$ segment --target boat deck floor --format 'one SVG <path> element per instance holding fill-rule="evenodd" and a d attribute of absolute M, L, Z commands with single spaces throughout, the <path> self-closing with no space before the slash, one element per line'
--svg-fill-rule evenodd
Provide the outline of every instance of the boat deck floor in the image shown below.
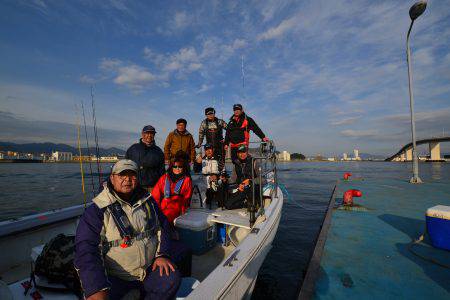
<path fill-rule="evenodd" d="M 360 205 L 353 210 L 333 209 L 331 222 L 323 252 L 314 293 L 314 298 L 327 299 L 443 299 L 450 299 L 450 270 L 419 257 L 410 251 L 411 241 L 417 239 L 425 230 L 425 213 L 428 208 L 437 205 L 450 205 L 450 183 L 446 181 L 432 181 L 417 185 L 410 184 L 406 180 L 386 179 L 371 179 L 340 182 L 336 190 L 336 203 L 341 202 L 344 191 L 351 189 L 360 189 L 364 195 L 360 198 L 354 198 L 354 202 Z M 441 250 L 431 247 L 429 241 L 414 246 L 414 251 L 422 256 L 450 265 L 450 251 Z"/>
<path fill-rule="evenodd" d="M 192 255 L 192 277 L 196 278 L 197 280 L 202 281 L 231 253 L 235 248 L 235 247 L 231 245 L 226 247 L 218 243 L 214 248 L 202 255 Z"/>

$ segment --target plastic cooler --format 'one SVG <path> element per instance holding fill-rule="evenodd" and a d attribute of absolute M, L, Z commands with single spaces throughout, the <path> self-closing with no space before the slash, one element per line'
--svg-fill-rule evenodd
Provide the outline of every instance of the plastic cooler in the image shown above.
<path fill-rule="evenodd" d="M 434 247 L 443 249 L 450 250 L 450 206 L 438 205 L 428 209 L 426 213 L 426 222 L 428 234 L 430 238 L 431 242 Z"/>
<path fill-rule="evenodd" d="M 199 255 L 204 253 L 215 246 L 217 236 L 216 227 L 215 223 L 208 221 L 209 214 L 201 210 L 193 210 L 191 209 L 185 214 L 175 219 L 174 223 L 180 236 L 180 240 L 192 249 L 193 254 Z"/>

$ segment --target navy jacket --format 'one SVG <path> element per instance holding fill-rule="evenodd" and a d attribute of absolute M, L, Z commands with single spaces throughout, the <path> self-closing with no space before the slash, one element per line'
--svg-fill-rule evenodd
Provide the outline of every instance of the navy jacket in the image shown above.
<path fill-rule="evenodd" d="M 162 150 L 153 142 L 149 147 L 140 140 L 140 142 L 134 144 L 127 150 L 126 155 L 126 159 L 131 159 L 138 165 L 139 169 L 139 183 L 145 187 L 149 186 L 153 187 L 157 182 L 160 177 L 165 173 L 164 154 Z"/>
<path fill-rule="evenodd" d="M 89 296 L 96 292 L 110 288 L 111 284 L 108 280 L 106 270 L 104 266 L 102 253 L 99 246 L 101 242 L 101 232 L 103 228 L 104 213 L 106 208 L 101 209 L 94 203 L 87 207 L 78 224 L 76 235 L 76 248 L 74 262 L 75 266 L 78 271 L 83 290 L 86 296 Z M 150 198 L 154 205 L 159 221 L 161 227 L 160 246 L 157 256 L 169 256 L 171 245 L 171 237 L 172 231 L 171 226 L 166 218 L 152 198 Z M 138 191 L 140 194 L 144 191 Z"/>

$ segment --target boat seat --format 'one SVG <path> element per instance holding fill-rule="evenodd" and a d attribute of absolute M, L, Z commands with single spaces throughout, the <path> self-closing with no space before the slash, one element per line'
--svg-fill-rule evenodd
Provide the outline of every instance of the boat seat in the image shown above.
<path fill-rule="evenodd" d="M 192 277 L 183 277 L 178 291 L 176 297 L 178 300 L 186 298 L 200 283 L 198 280 Z M 39 289 L 40 294 L 46 299 L 60 299 L 65 300 L 78 299 L 76 296 L 69 292 L 66 293 L 62 292 L 49 291 L 41 289 Z M 24 290 L 21 283 L 30 279 L 28 278 L 12 284 L 8 286 L 13 296 L 13 299 L 29 299 L 30 297 L 29 292 L 26 297 L 23 294 Z M 34 263 L 39 255 L 42 253 L 45 243 L 32 248 L 31 253 L 31 258 Z M 58 284 L 49 284 L 44 278 L 40 278 L 36 275 L 36 280 L 38 284 L 42 284 L 42 282 L 44 286 L 54 286 L 58 288 L 64 288 L 64 285 Z M 34 288 L 30 291 L 33 292 Z"/>
<path fill-rule="evenodd" d="M 178 300 L 185 299 L 200 283 L 198 280 L 193 277 L 182 277 L 180 286 L 176 295 L 176 299 Z"/>
<path fill-rule="evenodd" d="M 209 221 L 216 223 L 229 225 L 243 228 L 247 229 L 251 229 L 249 219 L 249 215 L 246 208 L 241 209 L 227 210 L 218 209 L 210 213 L 210 216 L 208 217 Z"/>

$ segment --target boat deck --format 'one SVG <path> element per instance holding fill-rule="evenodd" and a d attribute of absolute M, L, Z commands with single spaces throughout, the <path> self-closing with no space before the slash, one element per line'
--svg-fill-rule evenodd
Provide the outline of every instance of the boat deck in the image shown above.
<path fill-rule="evenodd" d="M 316 270 L 311 270 L 311 263 L 300 294 L 301 299 L 306 295 L 321 299 L 392 299 L 396 298 L 407 299 L 450 299 L 450 269 L 437 265 L 414 254 L 410 249 L 411 243 L 425 232 L 425 213 L 428 208 L 437 205 L 450 205 L 450 182 L 428 182 L 418 185 L 409 184 L 406 180 L 378 179 L 369 181 L 361 179 L 360 180 L 340 181 L 337 185 L 330 209 L 322 229 L 322 237 L 319 237 L 314 256 L 319 257 Z M 427 237 L 423 243 L 414 245 L 413 251 L 422 256 L 450 266 L 450 251 L 441 250 L 431 247 Z M 364 195 L 360 198 L 354 198 L 354 202 L 360 205 L 351 210 L 345 210 L 337 207 L 342 201 L 343 192 L 349 189 L 360 189 Z M 308 295 L 308 278 L 315 278 L 315 284 Z M 311 272 L 317 273 L 311 277 Z"/>

